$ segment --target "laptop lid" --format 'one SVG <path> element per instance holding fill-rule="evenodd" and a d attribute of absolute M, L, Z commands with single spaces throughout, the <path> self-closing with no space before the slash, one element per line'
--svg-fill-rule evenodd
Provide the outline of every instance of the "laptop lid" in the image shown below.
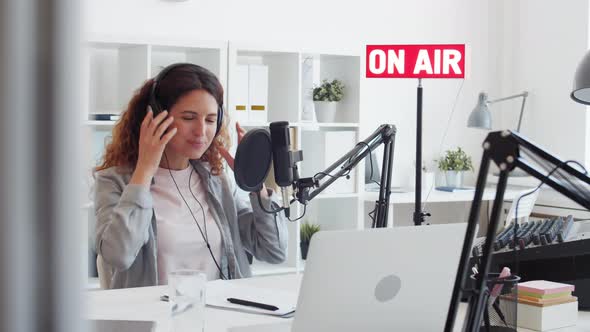
<path fill-rule="evenodd" d="M 443 330 L 466 230 L 466 223 L 453 224 L 403 227 L 388 229 L 372 229 L 360 231 L 330 231 L 317 233 L 312 240 L 300 291 L 292 331 L 433 331 Z"/>

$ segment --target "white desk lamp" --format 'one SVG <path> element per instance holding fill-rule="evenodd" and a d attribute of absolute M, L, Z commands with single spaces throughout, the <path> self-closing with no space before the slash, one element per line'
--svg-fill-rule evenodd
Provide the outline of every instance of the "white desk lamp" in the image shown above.
<path fill-rule="evenodd" d="M 520 132 L 521 125 L 523 113 L 528 92 L 524 91 L 522 93 L 494 100 L 488 100 L 488 94 L 482 91 L 479 95 L 478 103 L 471 113 L 468 119 L 468 127 L 475 128 L 479 128 L 489 130 L 493 127 L 491 126 L 492 122 L 491 113 L 488 107 L 488 105 L 499 102 L 516 98 L 521 97 L 523 98 L 517 127 L 517 131 Z"/>
<path fill-rule="evenodd" d="M 516 131 L 520 133 L 520 131 L 524 109 L 528 92 L 524 91 L 522 93 L 489 101 L 487 93 L 483 92 L 479 93 L 478 103 L 471 113 L 468 119 L 468 127 L 474 128 L 478 128 L 487 130 L 491 130 L 492 126 L 492 120 L 491 113 L 488 107 L 491 104 L 517 98 L 522 97 L 522 102 Z M 511 174 L 512 177 L 523 177 L 527 175 L 525 172 L 519 169 L 515 169 Z M 498 172 L 494 172 L 496 176 Z"/>

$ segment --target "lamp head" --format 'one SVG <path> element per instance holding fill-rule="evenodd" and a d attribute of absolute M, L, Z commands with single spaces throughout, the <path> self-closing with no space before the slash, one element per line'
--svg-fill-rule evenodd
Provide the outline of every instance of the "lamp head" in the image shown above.
<path fill-rule="evenodd" d="M 468 119 L 468 127 L 475 128 L 490 130 L 492 121 L 490 112 L 488 106 L 488 97 L 486 93 L 482 92 L 478 96 L 478 102 L 476 106 L 472 111 Z"/>
<path fill-rule="evenodd" d="M 590 105 L 590 51 L 586 53 L 586 54 L 582 60 L 579 64 L 576 71 L 574 79 L 573 90 L 571 93 L 571 98 L 575 101 L 582 104 Z"/>

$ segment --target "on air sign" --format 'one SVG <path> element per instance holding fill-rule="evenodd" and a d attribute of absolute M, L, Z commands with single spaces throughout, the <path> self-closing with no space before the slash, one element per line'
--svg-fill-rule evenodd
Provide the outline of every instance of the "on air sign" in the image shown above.
<path fill-rule="evenodd" d="M 465 78 L 465 44 L 441 44 L 439 45 L 367 45 L 366 50 L 366 78 Z"/>

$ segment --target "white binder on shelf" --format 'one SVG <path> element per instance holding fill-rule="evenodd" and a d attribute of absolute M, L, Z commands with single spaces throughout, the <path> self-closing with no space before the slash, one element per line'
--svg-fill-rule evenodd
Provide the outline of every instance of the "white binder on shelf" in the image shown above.
<path fill-rule="evenodd" d="M 249 107 L 248 103 L 249 95 L 249 65 L 237 65 L 235 72 L 235 87 L 234 98 L 232 108 L 233 108 L 232 113 L 233 119 L 238 122 L 245 123 L 249 122 Z"/>
<path fill-rule="evenodd" d="M 268 120 L 268 67 L 265 65 L 252 64 L 248 66 L 249 71 L 248 82 L 249 82 L 248 87 L 249 121 L 259 123 L 259 122 L 266 123 Z"/>

